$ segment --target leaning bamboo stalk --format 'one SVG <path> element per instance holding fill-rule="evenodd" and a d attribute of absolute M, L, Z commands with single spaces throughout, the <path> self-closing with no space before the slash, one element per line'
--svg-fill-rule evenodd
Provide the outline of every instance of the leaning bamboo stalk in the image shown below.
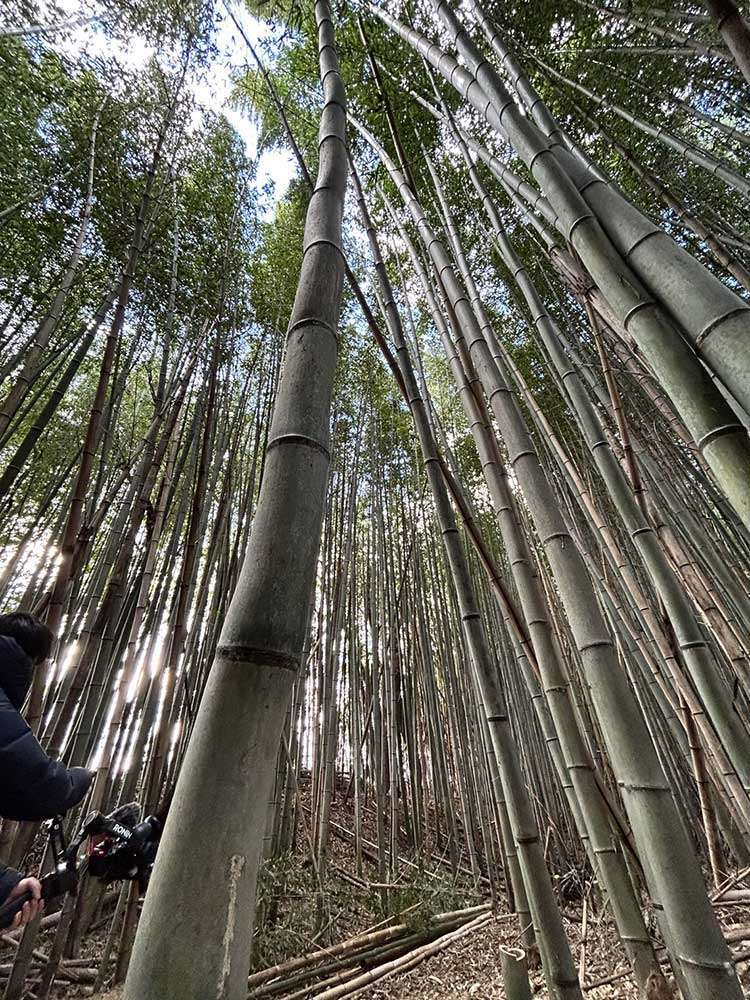
<path fill-rule="evenodd" d="M 717 28 L 722 36 L 745 80 L 750 83 L 750 29 L 733 0 L 702 0 L 705 6 L 716 23 Z"/>
<path fill-rule="evenodd" d="M 613 134 L 602 126 L 574 101 L 573 106 L 579 115 L 599 132 L 615 148 L 635 174 L 673 211 L 680 221 L 684 225 L 699 239 L 704 241 L 716 258 L 737 281 L 746 289 L 750 289 L 750 272 L 722 241 L 718 235 L 710 231 L 700 218 L 688 208 L 686 204 L 674 194 L 672 190 L 651 171 L 637 160 L 629 148 L 616 139 Z"/>
<path fill-rule="evenodd" d="M 584 763 L 590 758 L 577 733 L 577 723 L 570 713 L 570 708 L 561 697 L 567 686 L 564 670 L 558 665 L 559 654 L 542 629 L 542 638 L 546 638 L 546 645 L 540 642 L 539 632 L 546 616 L 543 600 L 536 579 L 527 570 L 525 578 L 523 572 L 529 560 L 528 549 L 514 541 L 514 534 L 522 534 L 517 524 L 513 533 L 507 530 L 507 511 L 514 511 L 514 501 L 503 481 L 504 492 L 496 502 L 504 540 L 523 605 L 524 598 L 528 606 L 524 608 L 545 688 L 568 759 L 573 782 L 587 817 L 587 824 L 600 831 L 595 837 L 594 852 L 606 860 L 611 848 L 608 817 L 597 802 L 599 791 L 580 783 L 586 767 L 591 771 L 591 778 L 595 780 L 594 768 Z M 443 191 L 433 167 L 428 159 L 428 165 L 435 184 L 447 229 L 464 282 L 478 311 L 482 309 L 478 293 L 466 261 Z M 471 177 L 495 228 L 501 230 L 499 217 L 471 162 L 467 149 L 460 136 L 453 132 L 464 154 Z M 639 908 L 636 903 L 626 935 L 629 940 L 634 940 L 634 928 L 642 923 L 638 918 L 632 921 Z M 608 892 L 616 899 L 620 895 L 611 884 Z M 444 107 L 447 119 L 452 123 L 452 117 L 448 108 Z M 614 879 L 622 885 L 630 883 L 625 875 L 623 880 Z M 477 423 L 476 417 L 470 417 L 472 431 Z M 644 942 L 648 939 L 645 928 L 641 927 Z M 408 238 L 402 230 L 402 238 L 410 245 Z"/>
<path fill-rule="evenodd" d="M 635 342 L 624 325 L 619 321 L 599 289 L 568 249 L 560 244 L 560 235 L 555 231 L 561 227 L 558 216 L 545 197 L 530 185 L 517 179 L 498 158 L 464 131 L 454 125 L 459 141 L 475 152 L 497 178 L 525 219 L 537 229 L 547 248 L 550 257 L 575 296 L 582 301 L 590 299 L 602 321 L 609 330 L 617 333 L 614 349 L 638 380 L 639 384 L 679 438 L 693 454 L 697 462 L 711 475 L 711 469 L 687 428 L 679 417 L 665 393 L 652 383 L 654 377 L 635 359 L 641 355 Z M 451 120 L 413 89 L 408 93 L 439 121 Z M 543 224 L 536 214 L 538 209 L 549 225 Z"/>
<path fill-rule="evenodd" d="M 566 528 L 511 390 L 492 356 L 478 320 L 470 305 L 466 290 L 454 272 L 444 248 L 429 225 L 419 204 L 385 151 L 361 125 L 357 126 L 394 178 L 415 225 L 465 329 L 475 363 L 508 447 L 511 461 L 560 586 L 600 718 L 606 721 L 606 741 L 621 788 L 627 788 L 627 809 L 647 876 L 660 900 L 671 907 L 670 931 L 684 943 L 677 947 L 684 972 L 702 996 L 716 976 L 714 961 L 706 961 L 709 940 L 730 996 L 738 996 L 739 984 L 732 968 L 725 964 L 726 947 L 708 903 L 697 860 L 689 843 L 639 707 L 617 665 L 615 647 L 598 604 L 581 555 Z M 688 864 L 684 866 L 679 895 L 667 875 L 677 840 Z M 664 861 L 653 864 L 648 860 L 651 853 L 661 855 Z M 644 807 L 658 797 L 659 810 Z"/>
<path fill-rule="evenodd" d="M 462 627 L 472 661 L 476 683 L 492 734 L 513 831 L 521 860 L 524 880 L 536 927 L 540 933 L 546 980 L 552 995 L 572 999 L 581 995 L 562 921 L 543 857 L 533 810 L 520 770 L 517 745 L 509 724 L 504 692 L 489 650 L 487 637 L 477 605 L 468 562 L 461 542 L 438 458 L 438 451 L 404 337 L 399 314 L 357 174 L 353 171 L 357 195 L 385 302 L 390 332 L 396 346 L 396 354 L 431 488 L 436 513 L 455 590 Z M 424 224 L 423 214 L 401 174 L 376 143 L 375 147 L 402 190 L 407 190 L 420 223 Z M 370 143 L 375 142 L 362 126 L 356 125 Z"/>
<path fill-rule="evenodd" d="M 665 39 L 674 42 L 678 46 L 698 53 L 704 56 L 727 62 L 731 61 L 730 55 L 721 47 L 707 45 L 685 33 L 662 27 L 634 16 L 631 11 L 622 11 L 615 8 L 597 4 L 589 0 L 575 0 L 581 5 L 602 14 L 607 14 L 628 24 Z"/>
<path fill-rule="evenodd" d="M 294 676 L 299 670 L 314 589 L 330 459 L 329 430 L 343 275 L 341 229 L 346 183 L 346 99 L 338 65 L 331 14 L 326 0 L 317 0 L 315 7 L 321 80 L 325 102 L 321 119 L 318 178 L 307 211 L 302 267 L 268 442 L 259 498 L 242 573 L 223 624 L 215 657 L 184 758 L 126 980 L 125 996 L 138 1000 L 155 991 L 178 1000 L 202 1000 L 217 993 L 235 1000 L 245 995 L 255 904 L 255 889 L 268 799 Z M 194 888 L 208 864 L 219 874 L 223 890 L 206 897 L 195 897 Z M 179 909 L 184 930 L 178 942 L 171 936 L 169 914 Z M 198 832 L 186 817 L 201 811 L 206 819 Z M 215 780 L 217 759 L 223 761 L 222 783 Z M 206 818 L 206 802 L 214 803 Z"/>
<path fill-rule="evenodd" d="M 70 926 L 73 919 L 75 907 L 75 897 L 69 893 L 64 899 L 61 914 L 61 918 L 57 926 L 55 936 L 48 960 L 43 969 L 39 986 L 35 992 L 39 1000 L 48 1000 L 55 978 L 63 978 L 71 974 L 64 969 L 59 969 Z"/>
<path fill-rule="evenodd" d="M 120 929 L 120 925 L 127 901 L 129 891 L 127 883 L 123 883 L 119 892 L 114 913 L 111 918 L 106 940 L 100 957 L 93 989 L 94 994 L 101 988 L 107 976 L 113 949 Z"/>
<path fill-rule="evenodd" d="M 694 298 L 694 290 L 686 286 L 679 303 L 671 297 L 668 304 L 689 336 L 699 344 L 702 355 L 718 372 L 740 401 L 747 390 L 741 339 L 735 339 L 734 327 L 743 325 L 750 311 L 731 293 L 616 193 L 596 179 L 567 149 L 551 148 L 543 132 L 522 115 L 489 63 L 479 54 L 447 0 L 434 0 L 434 6 L 471 69 L 476 69 L 477 77 L 429 40 L 396 20 L 379 7 L 370 9 L 424 57 L 473 104 L 501 136 L 508 136 L 560 216 L 562 235 L 570 239 L 604 295 L 646 355 L 743 520 L 750 525 L 750 501 L 745 486 L 750 469 L 750 446 L 746 433 L 695 354 L 686 349 L 682 333 L 665 311 L 658 296 L 669 292 L 664 284 L 668 271 L 661 258 L 652 279 L 660 285 L 655 299 L 631 267 L 663 246 L 663 255 L 695 270 L 695 283 L 710 284 L 711 293 L 692 305 L 692 317 L 683 300 Z M 722 320 L 709 327 L 705 325 L 707 310 L 712 314 L 727 295 L 733 304 L 731 318 L 721 307 Z M 639 235 L 635 240 L 624 222 L 626 216 L 649 236 L 661 237 L 656 243 Z M 635 242 L 639 252 L 630 255 Z M 726 352 L 716 354 L 726 344 Z"/>
<path fill-rule="evenodd" d="M 570 458 L 539 407 L 510 355 L 505 355 L 512 374 L 532 414 L 560 459 L 561 465 L 573 483 L 584 510 L 603 541 L 605 550 L 615 569 L 621 576 L 638 615 L 650 633 L 674 686 L 685 699 L 704 738 L 719 762 L 722 779 L 729 788 L 731 796 L 746 821 L 750 821 L 750 800 L 737 773 L 707 718 L 703 707 L 677 658 L 659 619 L 643 590 L 633 569 L 616 540 L 608 522 L 594 503 L 591 491 L 587 489 Z M 681 719 L 674 693 L 670 690 L 667 695 L 674 715 Z M 663 677 L 655 666 L 654 678 L 663 690 Z M 647 661 L 653 662 L 652 657 L 647 654 Z"/>
<path fill-rule="evenodd" d="M 717 677 L 711 653 L 690 603 L 661 546 L 655 531 L 633 493 L 638 481 L 629 484 L 604 435 L 597 412 L 583 386 L 574 367 L 562 351 L 557 328 L 503 228 L 498 226 L 496 234 L 501 255 L 525 299 L 546 352 L 563 383 L 585 441 L 625 527 L 665 607 L 692 680 L 746 790 L 750 789 L 750 735 L 732 710 L 730 690 Z M 492 217 L 499 223 L 497 213 Z"/>

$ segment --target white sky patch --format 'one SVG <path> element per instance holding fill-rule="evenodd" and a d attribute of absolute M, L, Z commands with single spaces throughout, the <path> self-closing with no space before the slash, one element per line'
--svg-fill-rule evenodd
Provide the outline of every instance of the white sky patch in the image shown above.
<path fill-rule="evenodd" d="M 252 62 L 252 57 L 243 40 L 229 17 L 225 16 L 218 29 L 216 40 L 219 55 L 213 64 L 194 85 L 193 92 L 202 105 L 225 116 L 241 137 L 250 156 L 255 159 L 257 155 L 259 131 L 258 124 L 245 114 L 230 105 L 234 76 L 238 70 Z M 268 181 L 273 181 L 275 199 L 282 198 L 297 168 L 292 155 L 285 147 L 271 150 L 263 151 L 258 159 L 256 186 L 261 189 Z M 268 25 L 254 17 L 241 5 L 233 5 L 232 11 L 253 46 L 272 35 Z"/>
<path fill-rule="evenodd" d="M 202 108 L 224 116 L 240 136 L 250 158 L 257 161 L 256 187 L 261 191 L 270 181 L 274 185 L 271 197 L 264 200 L 265 214 L 272 212 L 276 202 L 283 197 L 296 171 L 296 164 L 290 151 L 282 147 L 258 152 L 259 125 L 251 116 L 232 106 L 231 101 L 235 75 L 253 62 L 245 42 L 226 13 L 218 26 L 215 39 L 217 54 L 209 66 L 189 75 L 187 85 Z M 93 58 L 115 57 L 122 65 L 135 72 L 144 69 L 156 52 L 141 36 L 133 35 L 124 43 L 106 36 L 95 20 L 84 20 L 96 12 L 96 4 L 84 3 L 79 0 L 56 0 L 58 13 L 51 11 L 45 0 L 40 6 L 40 24 L 53 24 L 60 21 L 60 11 L 65 20 L 81 18 L 82 23 L 60 31 L 45 34 L 45 41 L 52 48 L 73 59 L 85 54 Z M 265 23 L 251 15 L 242 4 L 234 4 L 232 11 L 251 43 L 255 45 L 272 36 L 272 29 Z"/>

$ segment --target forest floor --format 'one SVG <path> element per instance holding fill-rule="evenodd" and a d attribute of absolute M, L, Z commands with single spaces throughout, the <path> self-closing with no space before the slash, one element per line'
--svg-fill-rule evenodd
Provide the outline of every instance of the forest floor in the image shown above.
<path fill-rule="evenodd" d="M 517 933 L 507 920 L 500 919 L 462 939 L 453 946 L 426 961 L 411 972 L 380 982 L 358 995 L 363 1000 L 505 1000 L 500 962 L 500 947 L 516 944 Z M 621 946 L 614 936 L 611 925 L 607 923 L 590 936 L 587 950 L 585 983 L 587 1000 L 638 1000 L 638 992 L 630 975 Z M 566 919 L 566 929 L 577 959 L 580 954 L 580 925 Z M 534 1000 L 549 997 L 537 971 L 531 978 Z M 744 961 L 738 967 L 746 996 L 750 996 L 750 963 Z M 750 908 L 737 907 L 731 920 L 721 922 L 736 925 L 739 917 L 746 926 L 750 921 Z M 118 989 L 98 996 L 95 1000 L 122 1000 L 122 991 Z M 615 976 L 620 972 L 627 973 L 612 983 L 595 986 L 600 980 Z M 307 996 L 314 999 L 316 992 L 312 987 Z"/>
<path fill-rule="evenodd" d="M 342 795 L 334 806 L 324 897 L 317 895 L 314 871 L 308 859 L 306 824 L 300 824 L 296 853 L 264 863 L 259 882 L 259 922 L 254 945 L 253 971 L 261 970 L 328 944 L 336 943 L 383 923 L 381 892 L 372 886 L 383 875 L 366 853 L 358 870 L 351 838 L 344 832 L 353 830 L 352 804 L 341 802 Z M 499 1000 L 504 997 L 500 960 L 501 947 L 518 947 L 519 925 L 502 897 L 491 920 L 408 971 L 378 981 L 355 995 L 371 1000 Z M 607 907 L 588 894 L 586 947 L 582 950 L 583 902 L 569 886 L 562 891 L 561 910 L 576 964 L 585 956 L 582 978 L 586 1000 L 637 1000 L 638 995 Z M 427 927 L 433 914 L 461 909 L 490 901 L 486 886 L 476 887 L 469 872 L 456 877 L 435 853 L 429 853 L 422 868 L 404 862 L 390 876 L 399 888 L 389 890 L 391 910 L 410 913 L 408 919 L 417 929 Z M 100 928 L 83 940 L 79 966 L 97 969 L 110 923 L 102 921 Z M 717 911 L 725 927 L 750 927 L 750 906 L 724 906 Z M 55 1000 L 71 1000 L 90 995 L 90 988 L 59 983 L 49 996 Z M 530 974 L 535 998 L 547 998 L 540 969 Z M 366 811 L 362 835 L 372 843 L 377 838 L 372 814 Z M 750 962 L 738 964 L 746 995 L 750 996 Z M 303 997 L 314 997 L 322 990 L 312 982 Z M 119 991 L 100 994 L 102 1000 L 120 1000 Z M 749 940 L 731 945 L 738 950 L 750 948 Z M 42 948 L 46 951 L 51 943 L 50 934 L 43 937 Z M 307 789 L 303 789 L 303 803 L 307 805 Z M 320 907 L 310 903 L 319 897 Z"/>
<path fill-rule="evenodd" d="M 456 945 L 433 957 L 407 974 L 385 981 L 360 995 L 368 1000 L 460 1000 L 498 1000 L 506 996 L 502 983 L 500 948 L 517 944 L 517 930 L 509 920 L 499 920 L 460 940 Z M 627 967 L 623 952 L 608 923 L 589 938 L 586 953 L 586 973 L 584 981 L 589 984 L 616 974 Z M 593 1000 L 617 998 L 621 1000 L 637 1000 L 638 993 L 629 974 L 613 983 L 589 990 L 586 995 Z M 530 976 L 535 998 L 548 997 L 539 969 Z M 580 926 L 566 919 L 566 929 L 577 959 Z"/>

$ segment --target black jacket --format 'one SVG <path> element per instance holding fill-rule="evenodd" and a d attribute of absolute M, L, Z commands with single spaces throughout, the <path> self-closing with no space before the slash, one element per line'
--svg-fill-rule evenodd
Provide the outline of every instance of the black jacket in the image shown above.
<path fill-rule="evenodd" d="M 31 683 L 32 662 L 13 638 L 0 635 L 0 817 L 15 820 L 42 820 L 65 812 L 82 800 L 93 778 L 93 773 L 83 768 L 67 768 L 59 762 L 52 759 L 45 753 L 19 712 Z M 0 867 L 0 880 L 4 873 Z"/>
<path fill-rule="evenodd" d="M 19 872 L 12 868 L 0 864 L 0 905 L 5 902 L 7 897 L 24 876 Z"/>

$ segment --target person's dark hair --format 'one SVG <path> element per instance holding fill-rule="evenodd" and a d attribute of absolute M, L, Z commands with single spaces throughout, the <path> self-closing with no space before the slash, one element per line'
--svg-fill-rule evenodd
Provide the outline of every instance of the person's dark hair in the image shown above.
<path fill-rule="evenodd" d="M 30 658 L 34 664 L 39 664 L 49 657 L 54 643 L 54 634 L 46 625 L 33 615 L 23 612 L 0 615 L 0 635 L 13 638 Z"/>

